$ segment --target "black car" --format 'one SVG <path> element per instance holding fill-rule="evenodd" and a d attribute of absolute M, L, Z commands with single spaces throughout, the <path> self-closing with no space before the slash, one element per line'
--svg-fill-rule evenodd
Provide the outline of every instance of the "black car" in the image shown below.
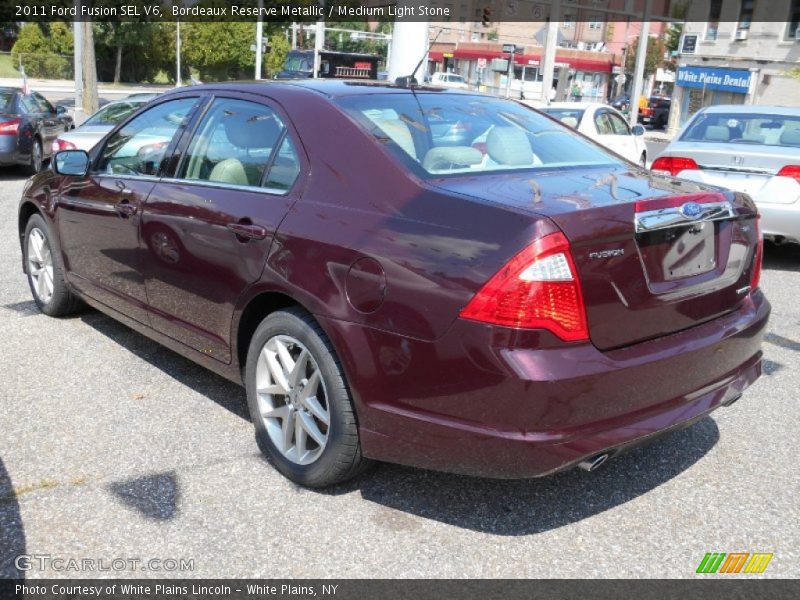
<path fill-rule="evenodd" d="M 73 128 L 73 121 L 63 106 L 55 107 L 41 95 L 36 92 L 25 93 L 21 88 L 4 87 L 0 89 L 0 166 L 23 165 L 30 175 L 41 170 L 43 162 L 50 157 L 52 143 L 58 135 Z"/>
<path fill-rule="evenodd" d="M 613 98 L 609 103 L 612 107 L 620 111 L 624 111 L 630 108 L 630 96 L 625 94 Z"/>

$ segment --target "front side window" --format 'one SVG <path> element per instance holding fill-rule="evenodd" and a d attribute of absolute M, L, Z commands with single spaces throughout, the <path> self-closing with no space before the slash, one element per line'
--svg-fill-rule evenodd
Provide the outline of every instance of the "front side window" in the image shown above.
<path fill-rule="evenodd" d="M 441 93 L 409 93 L 357 95 L 338 99 L 338 104 L 381 144 L 391 151 L 413 171 L 424 177 L 432 175 L 473 174 L 506 170 L 535 170 L 621 164 L 597 145 L 582 139 L 570 129 L 529 108 L 507 100 L 477 96 L 469 96 Z"/>
<path fill-rule="evenodd" d="M 97 163 L 96 172 L 117 175 L 157 175 L 170 143 L 197 102 L 197 98 L 182 98 L 157 105 L 136 117 L 124 125 L 109 138 Z"/>
<path fill-rule="evenodd" d="M 680 141 L 690 141 L 700 143 L 722 143 L 751 144 L 797 148 L 800 147 L 800 116 L 753 114 L 744 115 L 731 113 L 717 113 L 715 114 L 701 114 L 692 122 L 681 137 Z"/>
<path fill-rule="evenodd" d="M 615 135 L 631 135 L 630 129 L 625 121 L 618 115 L 610 112 L 605 114 L 609 120 L 612 129 Z"/>
<path fill-rule="evenodd" d="M 598 134 L 603 135 L 613 135 L 614 131 L 609 118 L 609 114 L 606 112 L 600 112 L 595 114 L 594 120 L 595 124 Z"/>
<path fill-rule="evenodd" d="M 54 113 L 55 109 L 49 101 L 38 93 L 33 93 L 32 95 L 35 101 L 41 112 L 46 113 Z"/>
<path fill-rule="evenodd" d="M 280 148 L 282 153 L 277 151 L 286 134 L 286 127 L 276 113 L 268 106 L 238 99 L 218 98 L 213 103 L 200 123 L 180 166 L 177 177 L 182 179 L 224 183 L 230 185 L 255 187 L 261 185 L 269 168 L 280 161 L 283 168 L 287 168 L 287 161 L 293 160 L 296 166 L 297 158 L 291 145 Z M 290 177 L 285 173 L 280 180 L 284 185 Z"/>

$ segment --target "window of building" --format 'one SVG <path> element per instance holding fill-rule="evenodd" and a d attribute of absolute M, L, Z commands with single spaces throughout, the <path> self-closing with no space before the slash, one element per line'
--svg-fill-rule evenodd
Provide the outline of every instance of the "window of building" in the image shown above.
<path fill-rule="evenodd" d="M 569 29 L 573 29 L 575 26 L 575 18 L 573 14 L 569 13 L 566 13 L 563 15 L 562 28 Z"/>
<path fill-rule="evenodd" d="M 751 23 L 754 10 L 755 0 L 742 0 L 741 5 L 738 28 L 740 30 L 746 30 L 750 28 Z"/>
<path fill-rule="evenodd" d="M 800 25 L 800 0 L 792 0 L 789 13 L 787 20 L 787 39 L 792 40 L 798 40 L 798 28 Z"/>
<path fill-rule="evenodd" d="M 709 10 L 708 19 L 705 36 L 705 40 L 717 40 L 719 23 L 721 14 L 722 0 L 711 0 Z"/>
<path fill-rule="evenodd" d="M 602 19 L 600 15 L 596 14 L 593 14 L 589 16 L 588 22 L 588 26 L 590 30 L 600 30 L 602 27 Z"/>

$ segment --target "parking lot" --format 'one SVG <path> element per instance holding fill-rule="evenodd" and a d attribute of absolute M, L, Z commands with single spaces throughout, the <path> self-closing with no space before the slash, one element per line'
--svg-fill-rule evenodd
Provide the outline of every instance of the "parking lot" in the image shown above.
<path fill-rule="evenodd" d="M 762 284 L 774 308 L 765 347 L 765 374 L 740 401 L 655 444 L 618 457 L 596 472 L 573 471 L 538 480 L 497 482 L 383 464 L 348 484 L 327 491 L 309 491 L 287 482 L 261 458 L 254 441 L 243 390 L 93 310 L 61 321 L 38 314 L 21 271 L 16 209 L 25 178 L 13 170 L 0 171 L 0 330 L 4 347 L 0 373 L 0 577 L 184 576 L 201 577 L 691 577 L 707 552 L 773 552 L 765 577 L 800 577 L 800 478 L 798 472 L 800 405 L 800 248 L 767 246 Z M 14 563 L 17 556 L 128 561 L 124 570 L 96 573 L 37 567 L 20 573 Z M 183 572 L 156 568 L 171 559 L 186 559 L 192 567 Z M 144 571 L 130 560 L 157 561 Z"/>

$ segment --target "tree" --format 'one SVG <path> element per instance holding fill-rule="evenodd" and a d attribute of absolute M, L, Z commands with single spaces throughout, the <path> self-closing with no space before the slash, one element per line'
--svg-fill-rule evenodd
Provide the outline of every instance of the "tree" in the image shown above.
<path fill-rule="evenodd" d="M 665 65 L 664 54 L 666 46 L 663 38 L 655 37 L 649 37 L 647 41 L 647 47 L 644 72 L 645 77 L 655 73 L 656 69 Z M 626 52 L 625 71 L 632 74 L 635 70 L 636 55 L 638 51 L 639 38 L 637 37 Z"/>
<path fill-rule="evenodd" d="M 266 60 L 267 77 L 272 77 L 282 70 L 286 57 L 290 49 L 290 45 L 282 31 L 276 31 L 269 39 L 270 48 Z"/>
<path fill-rule="evenodd" d="M 182 55 L 185 62 L 198 70 L 203 81 L 224 80 L 251 76 L 255 62 L 255 57 L 251 47 L 255 40 L 255 21 L 250 22 L 187 22 L 181 24 Z"/>
<path fill-rule="evenodd" d="M 37 23 L 26 23 L 21 28 L 16 42 L 11 53 L 12 64 L 16 67 L 21 64 L 24 68 L 27 76 L 47 78 L 70 78 L 72 65 L 69 56 L 64 56 L 72 53 L 73 40 L 71 31 L 68 26 L 63 23 L 54 23 L 43 26 Z"/>

